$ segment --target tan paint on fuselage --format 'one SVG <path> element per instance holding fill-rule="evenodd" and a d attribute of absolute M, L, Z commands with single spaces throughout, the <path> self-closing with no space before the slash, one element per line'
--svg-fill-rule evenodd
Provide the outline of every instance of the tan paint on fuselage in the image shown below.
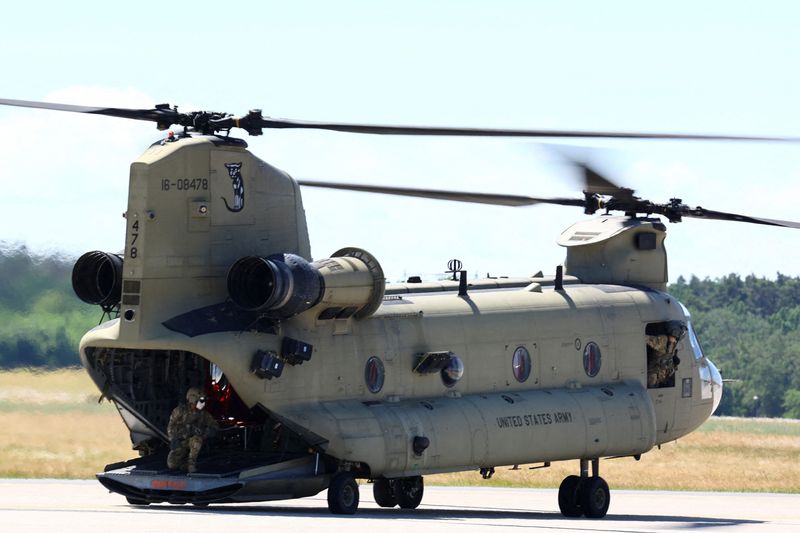
<path fill-rule="evenodd" d="M 293 253 L 309 259 L 310 249 L 302 202 L 297 183 L 286 174 L 254 156 L 242 147 L 226 145 L 216 146 L 210 137 L 201 137 L 153 145 L 131 166 L 124 267 L 124 280 L 141 281 L 141 305 L 123 305 L 125 311 L 133 311 L 135 319 L 122 321 L 121 337 L 134 342 L 162 334 L 162 321 L 189 310 L 224 301 L 227 297 L 225 281 L 228 269 L 239 258 L 249 255 L 268 255 L 279 252 Z M 225 163 L 242 163 L 241 173 L 245 192 L 243 210 L 231 213 L 225 203 L 232 204 L 233 188 Z"/>
<path fill-rule="evenodd" d="M 204 137 L 153 146 L 131 168 L 124 279 L 139 283 L 138 299 L 122 298 L 121 319 L 90 331 L 81 342 L 82 359 L 88 346 L 190 351 L 220 366 L 242 399 L 250 406 L 259 404 L 325 438 L 326 452 L 342 460 L 367 463 L 373 475 L 434 472 L 504 464 L 639 453 L 692 431 L 711 414 L 712 400 L 700 400 L 698 366 L 686 340 L 682 341 L 676 388 L 646 390 L 645 323 L 685 319 L 682 309 L 670 295 L 618 286 L 566 285 L 563 291 L 538 287 L 470 291 L 465 298 L 454 292 L 391 295 L 373 315 L 363 319 L 319 320 L 317 307 L 282 322 L 277 335 L 249 331 L 214 333 L 190 337 L 166 329 L 161 323 L 179 314 L 227 300 L 226 270 L 241 256 L 292 253 L 311 259 L 300 192 L 293 179 L 237 146 L 217 146 Z M 298 366 L 287 365 L 281 378 L 263 381 L 249 372 L 251 358 L 257 350 L 278 350 L 285 335 L 314 345 L 312 360 Z M 464 360 L 465 377 L 452 388 L 446 387 L 438 374 L 420 375 L 412 372 L 417 353 L 449 350 Z M 225 163 L 241 163 L 245 195 L 243 209 L 235 214 L 227 209 L 233 190 Z M 363 375 L 368 357 L 381 357 L 386 371 L 385 385 L 378 394 L 368 392 Z M 511 354 L 521 345 L 532 355 L 532 373 L 526 383 L 518 383 L 512 373 Z M 594 341 L 603 353 L 599 375 L 590 378 L 583 369 L 583 347 Z M 428 436 L 432 445 L 420 457 L 410 450 L 414 436 Z M 692 396 L 683 399 L 680 385 L 684 378 L 693 378 Z M 355 294 L 374 292 L 349 288 Z"/>
<path fill-rule="evenodd" d="M 368 320 L 353 321 L 350 335 L 335 335 L 335 324 L 302 328 L 303 317 L 285 323 L 281 333 L 315 345 L 312 360 L 300 366 L 287 366 L 279 380 L 260 380 L 247 371 L 250 355 L 259 349 L 278 349 L 278 336 L 253 333 L 218 333 L 190 339 L 165 331 L 165 337 L 136 346 L 190 350 L 220 365 L 242 398 L 250 405 L 259 403 L 329 440 L 326 452 L 340 458 L 369 464 L 374 474 L 406 475 L 471 467 L 574 458 L 644 453 L 655 444 L 673 440 L 693 429 L 710 415 L 711 401 L 699 402 L 697 389 L 691 398 L 679 398 L 680 387 L 645 390 L 644 322 L 684 318 L 679 306 L 668 294 L 627 289 L 608 293 L 597 287 L 579 286 L 565 290 L 476 292 L 463 299 L 452 293 L 410 297 L 383 307 Z M 411 372 L 417 352 L 451 350 L 464 360 L 464 378 L 453 388 L 446 387 L 438 374 L 420 375 Z M 571 423 L 497 428 L 498 418 L 531 415 L 570 412 Z M 370 355 L 383 359 L 387 379 L 379 394 L 369 393 L 364 382 L 364 366 Z M 533 356 L 533 372 L 526 383 L 517 383 L 512 374 L 511 357 L 517 346 L 525 346 Z M 600 374 L 591 379 L 583 370 L 583 345 L 595 341 L 603 351 Z M 410 450 L 413 436 L 428 436 L 434 444 L 418 461 Z M 686 341 L 679 347 L 683 360 L 677 381 L 695 374 Z M 116 345 L 110 328 L 99 331 L 106 339 L 91 343 L 104 346 Z M 676 402 L 686 402 L 680 418 L 675 420 Z M 433 411 L 423 407 L 420 400 L 436 403 Z M 603 388 L 614 390 L 614 397 L 605 395 Z M 510 394 L 515 404 L 502 399 Z M 536 444 L 519 445 L 527 440 Z"/>

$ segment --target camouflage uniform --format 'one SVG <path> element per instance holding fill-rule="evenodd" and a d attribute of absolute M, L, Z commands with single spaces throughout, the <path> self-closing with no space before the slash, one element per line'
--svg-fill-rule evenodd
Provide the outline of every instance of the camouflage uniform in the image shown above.
<path fill-rule="evenodd" d="M 658 387 L 664 384 L 675 373 L 676 367 L 674 357 L 677 340 L 673 338 L 672 343 L 667 335 L 648 335 L 646 341 L 648 348 L 648 366 L 647 370 L 648 388 Z"/>
<path fill-rule="evenodd" d="M 204 410 L 196 409 L 195 404 L 201 396 L 200 391 L 192 387 L 187 393 L 187 402 L 179 405 L 172 411 L 168 425 L 167 432 L 170 442 L 170 451 L 167 458 L 167 466 L 171 469 L 181 469 L 190 472 L 196 471 L 196 460 L 205 439 L 211 437 L 218 429 L 218 425 L 211 414 Z"/>

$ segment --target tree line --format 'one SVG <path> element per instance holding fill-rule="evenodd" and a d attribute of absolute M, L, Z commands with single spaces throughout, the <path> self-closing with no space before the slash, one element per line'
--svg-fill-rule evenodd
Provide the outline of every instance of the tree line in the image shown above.
<path fill-rule="evenodd" d="M 777 274 L 776 280 L 732 274 L 716 279 L 680 278 L 668 288 L 669 292 L 685 304 L 692 314 L 692 320 L 705 354 L 715 362 L 725 378 L 735 380 L 726 384 L 718 414 L 738 416 L 800 417 L 800 278 Z M 55 255 L 35 255 L 25 248 L 4 246 L 0 242 L 0 368 L 73 366 L 79 364 L 77 349 L 80 337 L 100 320 L 102 313 L 98 307 L 85 304 L 74 295 L 71 286 L 72 258 Z"/>
<path fill-rule="evenodd" d="M 77 346 L 82 335 L 99 321 L 101 314 L 99 308 L 85 304 L 74 295 L 71 285 L 71 271 L 74 259 L 53 255 L 38 255 L 30 253 L 24 246 L 14 247 L 0 245 L 0 367 L 58 367 L 79 365 Z"/>
<path fill-rule="evenodd" d="M 712 280 L 693 277 L 688 281 L 681 277 L 667 289 L 691 311 L 693 324 L 704 352 L 719 368 L 724 378 L 734 380 L 725 384 L 723 398 L 717 414 L 736 416 L 759 416 L 800 418 L 800 278 L 786 276 L 779 273 L 774 281 L 753 276 L 742 278 L 735 274 Z"/>

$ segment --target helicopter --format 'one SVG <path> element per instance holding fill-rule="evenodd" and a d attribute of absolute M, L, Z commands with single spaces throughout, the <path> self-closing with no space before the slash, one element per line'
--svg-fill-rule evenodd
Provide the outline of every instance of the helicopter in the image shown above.
<path fill-rule="evenodd" d="M 0 104 L 149 121 L 167 132 L 131 164 L 124 251 L 89 251 L 76 260 L 71 279 L 78 298 L 101 308 L 104 320 L 84 335 L 79 346 L 81 362 L 99 390 L 116 408 L 140 457 L 105 466 L 97 481 L 134 505 L 231 503 L 301 498 L 326 490 L 331 513 L 356 514 L 360 499 L 359 479 L 369 481 L 378 506 L 414 509 L 423 501 L 425 474 L 475 470 L 488 479 L 499 466 L 578 460 L 578 472 L 563 479 L 558 492 L 558 507 L 565 517 L 603 518 L 610 505 L 610 488 L 599 472 L 602 458 L 635 457 L 692 432 L 705 422 L 720 404 L 723 382 L 719 371 L 704 354 L 686 308 L 665 291 L 668 279 L 664 216 L 670 223 L 693 217 L 800 229 L 800 223 L 690 207 L 675 197 L 666 203 L 652 203 L 582 163 L 583 197 L 556 198 L 298 180 L 248 151 L 246 141 L 229 135 L 234 128 L 256 136 L 268 128 L 318 129 L 365 134 L 492 137 L 787 141 L 795 139 L 681 134 L 419 127 L 302 121 L 264 117 L 258 109 L 241 116 L 205 111 L 184 113 L 165 103 L 150 109 L 109 108 L 2 99 Z M 551 273 L 517 278 L 469 279 L 459 260 L 449 262 L 450 279 L 387 284 L 379 259 L 364 249 L 346 245 L 325 258 L 312 260 L 301 186 L 508 206 L 551 204 L 577 208 L 599 217 L 575 223 L 558 237 L 567 259 Z M 169 418 L 190 387 L 201 388 L 220 431 L 202 450 L 195 473 L 167 468 Z"/>

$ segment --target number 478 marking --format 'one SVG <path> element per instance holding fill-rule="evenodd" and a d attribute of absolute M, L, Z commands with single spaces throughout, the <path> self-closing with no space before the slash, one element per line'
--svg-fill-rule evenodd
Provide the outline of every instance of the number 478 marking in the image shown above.
<path fill-rule="evenodd" d="M 138 250 L 136 246 L 136 242 L 139 236 L 139 221 L 135 220 L 131 228 L 131 241 L 127 256 L 133 259 L 138 257 Z"/>

